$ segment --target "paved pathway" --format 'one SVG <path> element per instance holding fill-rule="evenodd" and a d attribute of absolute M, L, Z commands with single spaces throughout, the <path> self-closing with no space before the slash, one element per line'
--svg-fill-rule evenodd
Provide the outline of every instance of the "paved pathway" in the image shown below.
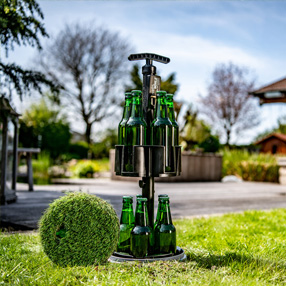
<path fill-rule="evenodd" d="M 172 217 L 176 218 L 235 212 L 239 212 L 250 209 L 261 209 L 282 208 L 286 207 L 286 186 L 268 183 L 254 183 L 250 182 L 232 183 L 224 183 L 217 182 L 213 183 L 155 183 L 155 193 L 156 197 L 155 208 L 157 207 L 157 195 L 165 193 L 170 196 Z M 53 200 L 63 195 L 63 191 L 76 191 L 80 190 L 94 194 L 110 202 L 114 207 L 119 216 L 122 205 L 122 195 L 129 195 L 135 196 L 141 190 L 136 182 L 112 181 L 107 179 L 93 179 L 89 180 L 74 180 L 72 184 L 53 185 L 43 186 L 35 186 L 35 192 L 27 192 L 27 184 L 17 184 L 17 192 L 18 198 L 17 203 L 1 206 L 1 217 L 3 221 L 25 226 L 29 228 L 37 228 L 37 223 L 43 212 Z"/>

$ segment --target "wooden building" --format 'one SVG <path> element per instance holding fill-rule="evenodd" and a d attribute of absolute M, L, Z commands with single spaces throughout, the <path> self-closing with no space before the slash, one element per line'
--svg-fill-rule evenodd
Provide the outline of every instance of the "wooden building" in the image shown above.
<path fill-rule="evenodd" d="M 258 89 L 251 92 L 249 93 L 252 95 L 259 98 L 260 102 L 260 105 L 268 103 L 279 103 L 283 102 L 286 103 L 286 78 L 284 78 L 277 81 Z"/>
<path fill-rule="evenodd" d="M 286 136 L 285 134 L 277 133 L 272 133 L 258 141 L 253 144 L 260 145 L 261 147 L 260 151 L 264 153 L 281 154 L 286 154 Z"/>

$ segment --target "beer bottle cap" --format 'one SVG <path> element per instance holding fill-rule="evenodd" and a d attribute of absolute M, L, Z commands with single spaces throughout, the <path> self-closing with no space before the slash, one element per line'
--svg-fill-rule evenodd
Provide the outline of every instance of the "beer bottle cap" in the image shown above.
<path fill-rule="evenodd" d="M 156 93 L 157 97 L 167 96 L 166 95 L 166 91 L 157 91 Z"/>
<path fill-rule="evenodd" d="M 131 94 L 132 92 L 132 96 L 142 96 L 142 91 L 140 90 L 132 90 Z"/>
<path fill-rule="evenodd" d="M 125 95 L 125 99 L 130 98 L 132 97 L 132 93 L 130 92 L 126 92 Z"/>
<path fill-rule="evenodd" d="M 157 196 L 159 197 L 158 198 L 164 197 L 168 197 L 168 195 L 166 194 L 161 194 Z"/>
<path fill-rule="evenodd" d="M 169 197 L 161 197 L 160 196 L 159 201 L 169 201 Z"/>
<path fill-rule="evenodd" d="M 123 196 L 123 201 L 133 201 L 133 197 L 131 196 Z"/>

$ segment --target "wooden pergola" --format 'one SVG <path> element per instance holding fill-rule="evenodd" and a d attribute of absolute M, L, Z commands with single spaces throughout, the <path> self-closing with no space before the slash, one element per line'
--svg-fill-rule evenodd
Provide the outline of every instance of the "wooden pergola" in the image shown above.
<path fill-rule="evenodd" d="M 259 98 L 260 102 L 260 105 L 270 103 L 286 103 L 286 78 L 284 78 L 277 81 L 258 89 L 251 92 L 249 94 Z"/>
<path fill-rule="evenodd" d="M 0 174 L 0 204 L 4 204 L 15 201 L 17 199 L 16 192 L 17 166 L 17 159 L 18 137 L 18 117 L 20 116 L 11 106 L 9 102 L 3 95 L 0 99 L 0 163 L 1 167 Z"/>

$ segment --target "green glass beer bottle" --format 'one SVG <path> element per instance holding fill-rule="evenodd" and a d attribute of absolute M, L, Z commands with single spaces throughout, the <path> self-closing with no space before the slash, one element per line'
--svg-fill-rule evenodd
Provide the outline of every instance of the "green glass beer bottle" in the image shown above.
<path fill-rule="evenodd" d="M 149 225 L 147 206 L 147 198 L 137 198 L 137 202 L 135 216 L 135 226 L 132 231 L 131 234 L 131 253 L 134 257 L 141 258 L 146 257 L 150 251 L 151 233 L 151 229 Z"/>
<path fill-rule="evenodd" d="M 174 107 L 173 98 L 173 94 L 167 94 L 166 97 L 167 107 L 169 120 L 171 121 L 172 125 L 172 145 L 175 146 L 179 145 L 179 128 L 178 124 L 175 119 Z"/>
<path fill-rule="evenodd" d="M 161 194 L 159 195 L 158 196 L 158 203 L 157 214 L 156 219 L 154 224 L 154 228 L 152 229 L 155 229 L 157 224 L 158 224 L 158 223 L 160 216 L 160 211 L 159 213 L 160 205 L 160 198 L 163 197 L 168 197 L 168 195 L 166 194 Z"/>
<path fill-rule="evenodd" d="M 125 131 L 126 128 L 125 127 L 130 115 L 131 106 L 132 98 L 131 92 L 126 92 L 125 95 L 125 102 L 123 114 L 122 120 L 120 122 L 118 126 L 118 143 L 119 145 L 123 145 L 125 141 L 126 132 Z"/>
<path fill-rule="evenodd" d="M 166 254 L 171 253 L 175 254 L 176 252 L 176 231 L 175 227 L 172 223 L 169 201 L 169 197 L 162 197 L 160 198 L 159 199 L 159 208 L 158 210 L 159 214 L 159 218 L 158 223 L 155 228 L 154 230 L 155 246 L 155 250 L 156 254 Z"/>
<path fill-rule="evenodd" d="M 165 148 L 166 154 L 166 171 L 170 171 L 171 169 L 171 158 L 170 153 L 171 151 L 169 147 L 172 146 L 172 124 L 168 117 L 166 99 L 166 92 L 164 91 L 158 91 L 157 94 L 157 98 L 155 118 L 151 124 L 151 145 L 163 145 L 167 148 Z"/>
<path fill-rule="evenodd" d="M 130 240 L 131 232 L 134 227 L 135 223 L 134 213 L 133 210 L 133 198 L 130 196 L 123 196 L 123 205 L 121 214 L 120 225 L 119 240 L 117 248 L 117 251 L 120 252 L 130 253 Z"/>
<path fill-rule="evenodd" d="M 132 172 L 133 170 L 132 160 L 133 154 L 133 145 L 146 145 L 146 123 L 143 116 L 142 101 L 142 92 L 136 90 L 132 92 L 132 98 L 131 113 L 129 118 L 126 124 L 126 135 L 124 145 L 127 145 L 127 163 L 125 167 L 126 171 Z"/>

